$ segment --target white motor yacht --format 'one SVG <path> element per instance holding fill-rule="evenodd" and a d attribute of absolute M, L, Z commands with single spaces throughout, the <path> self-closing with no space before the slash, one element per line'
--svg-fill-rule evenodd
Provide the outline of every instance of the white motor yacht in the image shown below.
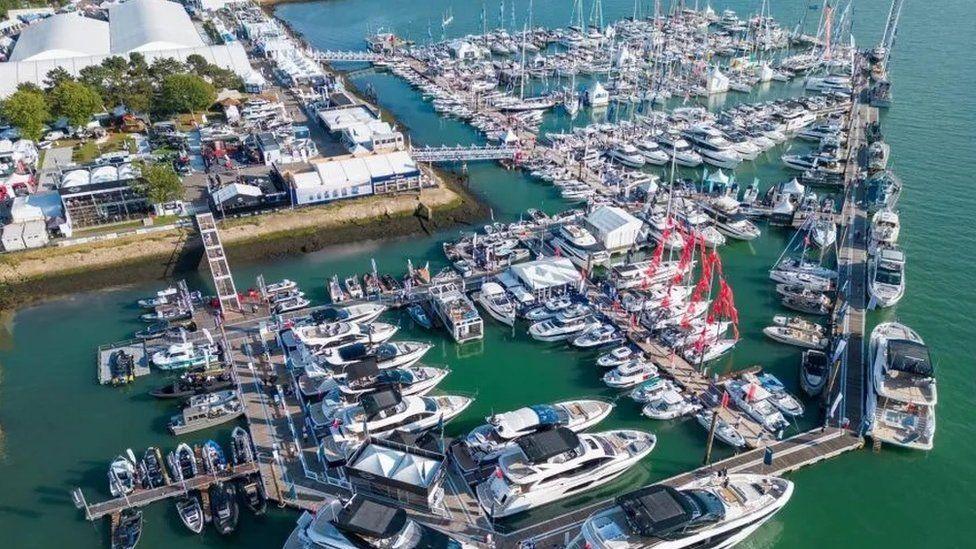
<path fill-rule="evenodd" d="M 308 347 L 315 348 L 327 348 L 338 347 L 355 343 L 376 344 L 385 342 L 391 338 L 398 332 L 399 328 L 391 324 L 383 323 L 366 324 L 347 322 L 333 322 L 335 323 L 305 325 L 292 328 L 292 332 L 301 343 Z"/>
<path fill-rule="evenodd" d="M 600 355 L 596 360 L 597 365 L 606 368 L 614 368 L 632 359 L 643 357 L 643 353 L 628 345 L 621 345 L 610 350 Z"/>
<path fill-rule="evenodd" d="M 649 139 L 645 139 L 636 143 L 636 149 L 644 158 L 647 164 L 662 166 L 668 164 L 671 160 L 670 155 L 661 148 L 658 143 Z"/>
<path fill-rule="evenodd" d="M 837 158 L 831 155 L 819 154 L 785 154 L 781 158 L 784 165 L 789 168 L 800 171 L 815 170 L 830 174 L 838 174 L 842 172 L 843 168 Z"/>
<path fill-rule="evenodd" d="M 898 303 L 905 294 L 905 254 L 898 248 L 882 248 L 868 260 L 868 274 L 869 282 L 868 287 L 872 300 L 882 307 L 889 307 Z"/>
<path fill-rule="evenodd" d="M 480 463 L 496 458 L 517 438 L 543 430 L 558 427 L 563 427 L 576 432 L 581 432 L 595 425 L 607 417 L 614 408 L 612 403 L 600 400 L 571 400 L 552 404 L 535 405 L 508 412 L 493 415 L 486 418 L 487 423 L 473 429 L 464 439 L 464 443 L 476 461 Z"/>
<path fill-rule="evenodd" d="M 719 416 L 715 421 L 714 437 L 722 442 L 735 448 L 743 448 L 746 444 L 745 438 L 735 429 L 735 427 Z M 714 411 L 710 409 L 701 409 L 695 416 L 696 421 L 709 433 L 712 431 L 712 423 L 714 415 Z"/>
<path fill-rule="evenodd" d="M 505 517 L 593 489 L 612 481 L 632 467 L 654 449 L 657 440 L 653 434 L 634 430 L 617 430 L 600 433 L 578 434 L 566 428 L 558 428 L 527 435 L 516 440 L 516 446 L 508 450 L 499 457 L 495 474 L 477 486 L 476 491 L 479 502 L 486 513 L 495 518 Z"/>
<path fill-rule="evenodd" d="M 778 409 L 770 401 L 771 394 L 759 384 L 736 380 L 731 380 L 726 385 L 731 398 L 740 409 L 770 432 L 777 433 L 787 428 L 789 424 Z"/>
<path fill-rule="evenodd" d="M 878 248 L 894 246 L 897 242 L 900 230 L 899 214 L 889 208 L 882 208 L 873 214 L 872 218 L 871 233 L 871 240 L 869 246 L 869 252 L 874 253 Z"/>
<path fill-rule="evenodd" d="M 757 239 L 761 234 L 760 229 L 744 214 L 739 211 L 739 202 L 730 196 L 724 195 L 702 205 L 702 211 L 712 219 L 719 232 L 730 238 L 747 241 Z"/>
<path fill-rule="evenodd" d="M 668 157 L 669 164 L 673 160 L 676 165 L 687 167 L 697 167 L 701 165 L 703 161 L 702 156 L 694 150 L 691 144 L 676 133 L 665 132 L 658 136 L 658 142 L 662 150 Z"/>
<path fill-rule="evenodd" d="M 432 390 L 450 373 L 449 369 L 418 365 L 381 370 L 369 361 L 358 364 L 356 368 L 346 370 L 346 376 L 327 376 L 322 379 L 308 380 L 315 385 L 307 392 L 301 379 L 302 393 L 308 396 L 321 395 L 324 401 L 338 406 L 353 401 L 363 394 L 384 388 L 396 387 L 402 396 L 425 395 Z"/>
<path fill-rule="evenodd" d="M 701 409 L 701 405 L 684 395 L 674 387 L 671 390 L 665 391 L 659 396 L 648 401 L 646 405 L 642 408 L 642 414 L 652 419 L 663 420 L 668 420 L 687 415 L 693 414 L 697 412 Z"/>
<path fill-rule="evenodd" d="M 935 407 L 938 401 L 937 386 L 932 363 L 928 348 L 917 332 L 905 325 L 893 322 L 879 324 L 871 333 L 869 352 L 869 359 L 873 369 L 872 384 L 877 395 L 873 420 L 869 431 L 872 437 L 885 443 L 916 449 L 929 450 L 933 449 L 936 426 Z"/>
<path fill-rule="evenodd" d="M 113 460 L 110 465 L 108 475 L 110 491 L 114 497 L 121 497 L 132 492 L 135 487 L 135 481 L 136 471 L 134 462 L 125 456 L 120 455 Z"/>
<path fill-rule="evenodd" d="M 563 254 L 579 266 L 585 267 L 593 261 L 601 261 L 606 253 L 599 245 L 596 239 L 588 230 L 573 223 L 568 223 L 560 226 L 555 232 L 551 244 L 558 254 Z"/>
<path fill-rule="evenodd" d="M 602 378 L 605 384 L 612 388 L 621 389 L 631 388 L 650 379 L 658 375 L 658 370 L 653 364 L 640 358 L 635 358 L 625 363 L 606 373 Z"/>
<path fill-rule="evenodd" d="M 331 307 L 314 311 L 310 316 L 314 322 L 319 323 L 345 322 L 358 323 L 371 323 L 383 313 L 387 308 L 386 306 L 374 303 L 363 303 L 340 307 Z"/>
<path fill-rule="evenodd" d="M 474 296 L 476 301 L 494 318 L 500 322 L 509 326 L 513 325 L 515 321 L 516 309 L 515 305 L 501 285 L 495 282 L 486 282 Z"/>
<path fill-rule="evenodd" d="M 384 369 L 411 366 L 416 363 L 428 352 L 432 345 L 426 342 L 410 341 L 395 341 L 372 346 L 359 343 L 324 351 L 321 356 L 330 367 L 337 369 L 366 360 L 374 359 L 380 369 Z"/>
<path fill-rule="evenodd" d="M 526 319 L 533 322 L 549 319 L 555 316 L 562 311 L 573 305 L 572 299 L 567 296 L 558 296 L 560 297 L 551 298 L 546 301 L 540 306 L 530 310 L 525 315 Z"/>
<path fill-rule="evenodd" d="M 774 340 L 783 343 L 810 349 L 822 350 L 826 348 L 829 343 L 829 339 L 815 333 L 794 328 L 782 326 L 770 326 L 763 329 L 764 334 Z"/>
<path fill-rule="evenodd" d="M 681 354 L 687 360 L 692 364 L 703 364 L 720 358 L 732 350 L 739 341 L 734 338 L 720 338 L 706 341 L 703 349 L 698 349 L 694 344 L 684 349 Z"/>
<path fill-rule="evenodd" d="M 830 372 L 830 364 L 828 356 L 823 351 L 811 350 L 805 350 L 802 355 L 800 373 L 800 383 L 801 387 L 809 396 L 814 397 L 819 396 L 826 385 Z"/>
<path fill-rule="evenodd" d="M 822 216 L 816 220 L 810 230 L 811 241 L 818 247 L 823 249 L 828 248 L 835 243 L 837 234 L 837 227 L 833 220 L 826 216 Z"/>
<path fill-rule="evenodd" d="M 583 524 L 578 535 L 567 545 L 565 549 L 642 549 L 656 547 L 663 549 L 677 549 L 699 547 L 729 548 L 743 541 L 783 508 L 792 496 L 794 486 L 791 481 L 775 477 L 751 474 L 731 473 L 726 477 L 707 476 L 676 488 L 661 484 L 652 485 L 618 497 L 610 508 L 590 516 Z"/>
<path fill-rule="evenodd" d="M 735 168 L 742 161 L 742 157 L 734 150 L 726 138 L 717 129 L 707 126 L 700 125 L 691 127 L 682 134 L 694 147 L 701 156 L 704 162 L 720 168 Z"/>
<path fill-rule="evenodd" d="M 163 350 L 153 353 L 151 357 L 152 364 L 162 370 L 170 370 L 185 369 L 204 365 L 215 359 L 214 349 L 210 345 L 198 346 L 190 342 L 172 344 Z"/>
<path fill-rule="evenodd" d="M 473 402 L 473 398 L 447 395 L 423 396 L 404 396 L 394 389 L 387 389 L 363 395 L 358 403 L 335 408 L 325 405 L 312 407 L 310 417 L 315 428 L 325 431 L 321 439 L 323 455 L 331 462 L 342 462 L 368 437 L 385 438 L 396 432 L 409 433 L 420 433 L 445 423 L 459 415 Z"/>
<path fill-rule="evenodd" d="M 530 326 L 528 332 L 531 337 L 536 340 L 546 342 L 563 341 L 597 327 L 601 325 L 600 321 L 591 316 L 587 312 L 583 314 L 568 314 L 569 309 L 553 318 L 535 323 Z"/>
<path fill-rule="evenodd" d="M 787 416 L 800 416 L 804 413 L 804 408 L 800 400 L 788 392 L 784 384 L 774 375 L 768 372 L 757 375 L 753 374 L 745 374 L 743 378 L 753 382 L 757 382 L 770 393 L 769 400 L 780 412 Z"/>
<path fill-rule="evenodd" d="M 662 261 L 653 269 L 653 262 L 648 260 L 631 263 L 616 265 L 611 268 L 611 278 L 617 289 L 621 290 L 635 288 L 647 289 L 670 281 L 677 275 L 681 266 L 679 260 Z M 692 266 L 690 262 L 683 272 L 690 270 Z"/>
<path fill-rule="evenodd" d="M 610 159 L 630 168 L 641 168 L 646 164 L 646 160 L 643 154 L 635 147 L 629 144 L 621 144 L 609 150 L 607 155 Z"/>
<path fill-rule="evenodd" d="M 575 347 L 587 349 L 600 347 L 606 345 L 616 344 L 621 342 L 625 339 L 623 335 L 614 324 L 602 324 L 572 339 L 570 343 Z"/>
<path fill-rule="evenodd" d="M 297 539 L 295 546 L 305 549 L 355 549 L 363 547 L 371 547 L 387 549 L 424 549 L 434 547 L 465 549 L 476 547 L 461 538 L 456 538 L 411 519 L 402 507 L 393 507 L 362 495 L 355 495 L 345 503 L 337 499 L 328 501 L 314 513 L 305 512 L 299 517 L 295 531 L 288 540 Z"/>

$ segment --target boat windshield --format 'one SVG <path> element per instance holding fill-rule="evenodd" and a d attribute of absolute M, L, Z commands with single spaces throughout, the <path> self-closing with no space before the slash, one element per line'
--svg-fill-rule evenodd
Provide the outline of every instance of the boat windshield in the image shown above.
<path fill-rule="evenodd" d="M 875 278 L 878 283 L 896 286 L 900 285 L 902 277 L 901 272 L 898 270 L 883 268 L 878 268 Z"/>

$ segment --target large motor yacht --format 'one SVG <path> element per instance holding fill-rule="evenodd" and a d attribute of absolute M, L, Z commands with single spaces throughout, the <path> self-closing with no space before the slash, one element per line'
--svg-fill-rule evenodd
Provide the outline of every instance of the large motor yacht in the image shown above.
<path fill-rule="evenodd" d="M 530 326 L 528 332 L 533 339 L 546 342 L 563 341 L 601 325 L 601 322 L 589 314 L 588 308 L 584 309 L 582 313 L 577 312 L 571 307 L 553 318 L 535 323 Z"/>
<path fill-rule="evenodd" d="M 711 127 L 699 125 L 686 130 L 682 135 L 690 142 L 701 156 L 704 162 L 720 168 L 734 168 L 741 162 L 742 158 L 732 147 L 730 142 L 717 130 Z"/>
<path fill-rule="evenodd" d="M 651 452 L 656 444 L 656 438 L 653 434 L 634 430 L 617 430 L 600 433 L 578 434 L 568 428 L 556 428 L 525 436 L 516 440 L 516 445 L 501 455 L 494 475 L 476 487 L 479 502 L 485 511 L 494 518 L 505 517 L 587 491 L 614 480 Z"/>
<path fill-rule="evenodd" d="M 495 282 L 486 282 L 474 296 L 475 300 L 495 319 L 509 326 L 514 325 L 516 314 L 516 307 L 513 301 L 507 294 L 504 288 L 499 284 Z"/>
<path fill-rule="evenodd" d="M 385 323 L 374 323 L 370 324 L 346 322 L 334 322 L 336 323 L 306 325 L 293 328 L 292 331 L 297 339 L 308 347 L 319 348 L 337 347 L 356 343 L 373 344 L 382 343 L 393 337 L 397 332 L 399 328 L 393 325 Z"/>
<path fill-rule="evenodd" d="M 331 462 L 342 462 L 368 437 L 385 438 L 396 432 L 409 433 L 420 433 L 446 423 L 461 413 L 473 402 L 473 398 L 446 395 L 426 396 L 403 396 L 394 388 L 364 395 L 358 403 L 336 408 L 329 406 L 313 406 L 310 415 L 314 426 L 325 431 L 322 441 L 323 454 Z"/>
<path fill-rule="evenodd" d="M 387 308 L 383 305 L 372 303 L 364 303 L 340 307 L 333 307 L 317 310 L 310 315 L 312 320 L 317 323 L 325 323 L 338 322 L 371 323 L 383 313 Z"/>
<path fill-rule="evenodd" d="M 465 437 L 464 442 L 475 460 L 482 462 L 497 458 L 516 438 L 554 427 L 564 427 L 576 432 L 582 431 L 595 425 L 607 417 L 614 407 L 612 403 L 599 400 L 573 400 L 547 405 L 534 405 L 499 414 L 495 414 L 486 418 L 487 423 L 475 428 Z"/>
<path fill-rule="evenodd" d="M 409 341 L 396 341 L 373 346 L 360 343 L 349 345 L 336 349 L 327 350 L 321 355 L 332 368 L 341 368 L 361 361 L 374 359 L 381 369 L 411 366 L 420 360 L 433 345 L 425 342 Z"/>
<path fill-rule="evenodd" d="M 474 546 L 453 538 L 447 534 L 410 519 L 403 508 L 390 506 L 360 495 L 355 495 L 345 504 L 337 500 L 326 504 L 314 514 L 306 512 L 299 517 L 295 531 L 289 540 L 296 539 L 296 546 L 305 549 L 358 549 L 364 547 L 372 547 L 388 549 L 420 549 L 435 548 L 460 549 Z"/>
<path fill-rule="evenodd" d="M 760 229 L 744 214 L 739 211 L 739 203 L 732 197 L 724 195 L 702 205 L 702 211 L 713 220 L 718 231 L 727 237 L 739 240 L 754 240 L 761 235 Z"/>
<path fill-rule="evenodd" d="M 872 437 L 885 443 L 917 449 L 932 450 L 936 425 L 935 408 L 937 401 L 937 389 L 933 366 L 928 348 L 918 333 L 903 324 L 890 322 L 880 324 L 872 331 L 870 341 L 870 359 L 873 369 L 872 379 L 877 399 L 871 432 Z"/>
<path fill-rule="evenodd" d="M 703 161 L 702 156 L 694 150 L 691 144 L 677 133 L 665 132 L 658 136 L 658 142 L 662 150 L 668 155 L 669 163 L 672 159 L 676 165 L 687 167 L 697 167 L 701 165 Z"/>
<path fill-rule="evenodd" d="M 578 535 L 567 545 L 567 549 L 634 549 L 656 547 L 671 549 L 698 547 L 729 548 L 743 541 L 786 505 L 792 495 L 794 486 L 791 481 L 764 475 L 733 473 L 724 478 L 712 476 L 699 479 L 677 488 L 659 484 L 646 487 L 616 498 L 614 506 L 591 516 L 584 523 Z"/>
<path fill-rule="evenodd" d="M 588 230 L 575 224 L 570 223 L 561 225 L 555 232 L 551 244 L 558 254 L 566 255 L 576 266 L 585 267 L 592 262 L 598 262 L 604 260 L 605 251 L 599 245 L 596 239 Z"/>

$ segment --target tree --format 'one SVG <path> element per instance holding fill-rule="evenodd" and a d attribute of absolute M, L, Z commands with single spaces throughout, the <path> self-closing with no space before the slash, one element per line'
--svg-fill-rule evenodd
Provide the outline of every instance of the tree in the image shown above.
<path fill-rule="evenodd" d="M 141 176 L 136 186 L 137 190 L 142 191 L 153 204 L 161 204 L 183 198 L 183 189 L 180 177 L 169 164 L 161 163 L 142 163 L 139 165 L 141 172 Z"/>
<path fill-rule="evenodd" d="M 174 74 L 165 78 L 160 87 L 160 107 L 164 112 L 173 113 L 188 113 L 198 110 L 207 109 L 216 99 L 216 92 L 213 86 L 200 77 L 192 74 Z"/>
<path fill-rule="evenodd" d="M 102 99 L 96 90 L 82 83 L 71 81 L 63 81 L 56 86 L 49 92 L 49 100 L 52 113 L 57 117 L 66 117 L 72 127 L 84 126 L 90 121 L 93 115 L 101 111 L 103 107 Z"/>
<path fill-rule="evenodd" d="M 27 89 L 19 89 L 2 104 L 3 117 L 20 130 L 22 136 L 35 141 L 41 139 L 45 122 L 51 118 L 47 102 L 43 94 L 39 91 Z"/>
<path fill-rule="evenodd" d="M 63 82 L 74 81 L 75 77 L 62 67 L 56 67 L 47 73 L 44 83 L 45 85 L 45 89 L 49 91 Z"/>

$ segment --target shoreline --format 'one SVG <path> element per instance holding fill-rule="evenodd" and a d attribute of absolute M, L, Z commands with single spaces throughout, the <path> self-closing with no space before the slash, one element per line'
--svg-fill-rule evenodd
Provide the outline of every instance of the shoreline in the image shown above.
<path fill-rule="evenodd" d="M 232 263 L 251 263 L 317 251 L 332 245 L 384 240 L 418 234 L 428 234 L 454 226 L 465 225 L 488 217 L 488 206 L 466 189 L 454 173 L 438 172 L 441 183 L 454 199 L 430 206 L 429 219 L 419 212 L 421 201 L 416 194 L 391 197 L 401 202 L 415 202 L 415 207 L 390 210 L 390 197 L 381 197 L 386 204 L 368 200 L 359 203 L 345 202 L 307 210 L 308 216 L 292 210 L 244 218 L 233 218 L 219 222 L 228 260 Z M 164 280 L 203 269 L 203 249 L 196 230 L 179 229 L 155 236 L 165 250 L 96 265 L 80 265 L 25 277 L 12 276 L 9 267 L 0 286 L 0 311 L 14 311 L 23 307 L 76 292 L 88 291 L 154 280 Z M 127 246 L 138 248 L 146 239 L 131 240 L 120 243 L 112 241 L 105 249 L 116 252 Z M 65 253 L 78 255 L 75 261 L 94 254 L 99 250 L 80 246 Z M 374 216 L 345 219 L 364 209 L 372 211 Z M 335 223 L 319 224 L 322 217 L 339 218 Z"/>

